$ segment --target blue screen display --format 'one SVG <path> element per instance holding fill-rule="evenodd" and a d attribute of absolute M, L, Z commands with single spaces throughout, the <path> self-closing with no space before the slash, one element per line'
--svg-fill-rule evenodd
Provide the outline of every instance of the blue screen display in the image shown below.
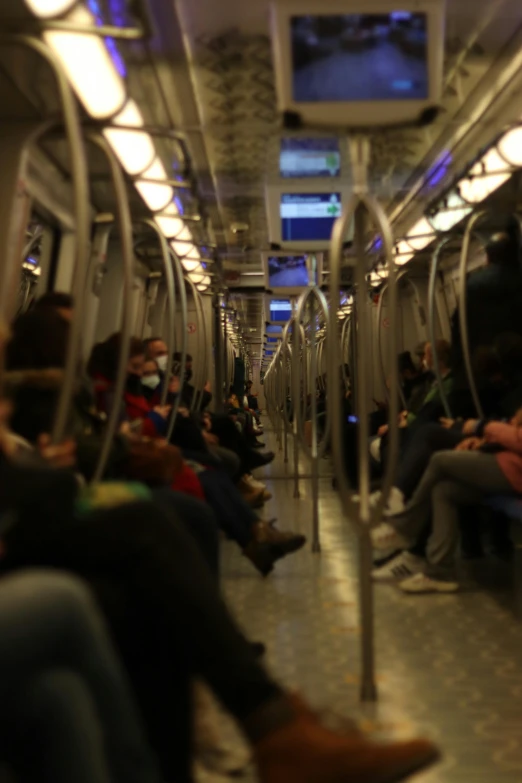
<path fill-rule="evenodd" d="M 288 321 L 292 316 L 292 307 L 289 300 L 271 300 L 270 305 L 270 320 L 284 322 Z"/>
<path fill-rule="evenodd" d="M 267 324 L 265 330 L 267 334 L 282 334 L 284 328 L 280 325 L 271 324 Z"/>
<path fill-rule="evenodd" d="M 282 238 L 283 242 L 318 241 L 330 241 L 334 222 L 341 215 L 342 209 L 341 193 L 307 193 L 305 194 L 281 194 L 280 212 L 282 227 Z"/>
<path fill-rule="evenodd" d="M 291 21 L 291 37 L 293 68 L 293 97 L 296 102 L 338 102 L 427 100 L 429 93 L 428 52 L 428 19 L 426 14 L 397 11 L 386 14 L 366 14 L 294 16 Z"/>

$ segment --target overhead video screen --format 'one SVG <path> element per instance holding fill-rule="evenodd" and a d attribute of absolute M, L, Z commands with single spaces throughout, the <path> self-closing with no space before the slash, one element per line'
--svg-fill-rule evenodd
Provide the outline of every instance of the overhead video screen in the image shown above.
<path fill-rule="evenodd" d="M 292 316 L 292 306 L 290 300 L 270 300 L 270 320 L 272 321 L 287 322 Z"/>
<path fill-rule="evenodd" d="M 281 139 L 280 164 L 280 175 L 284 178 L 319 178 L 338 177 L 341 172 L 341 158 L 338 138 L 301 138 L 291 137 Z"/>
<path fill-rule="evenodd" d="M 341 193 L 306 193 L 300 194 L 288 193 L 281 195 L 280 209 L 281 223 L 281 234 L 283 242 L 330 241 L 334 222 L 341 215 L 342 209 Z"/>
<path fill-rule="evenodd" d="M 428 18 L 426 13 L 415 13 L 398 10 L 387 14 L 368 14 L 293 16 L 291 20 L 291 44 L 293 67 L 293 99 L 298 103 L 426 100 L 429 96 L 428 40 Z"/>
<path fill-rule="evenodd" d="M 298 256 L 292 256 L 277 256 L 269 257 L 268 262 L 269 284 L 269 288 L 275 289 L 286 288 L 306 288 L 309 283 L 309 276 L 306 255 Z"/>
<path fill-rule="evenodd" d="M 265 330 L 266 334 L 282 334 L 283 330 L 283 328 L 281 325 L 269 324 L 265 326 Z"/>

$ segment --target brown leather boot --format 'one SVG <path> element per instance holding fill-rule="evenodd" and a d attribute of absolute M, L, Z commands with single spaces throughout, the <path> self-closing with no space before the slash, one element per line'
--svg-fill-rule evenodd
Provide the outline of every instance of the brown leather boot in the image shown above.
<path fill-rule="evenodd" d="M 284 555 L 295 552 L 302 548 L 306 542 L 306 537 L 300 534 L 297 534 L 290 531 L 281 531 L 274 527 L 271 523 L 260 520 L 254 526 L 254 536 L 256 541 L 271 544 Z"/>
<path fill-rule="evenodd" d="M 244 500 L 254 509 L 262 507 L 265 502 L 265 490 L 263 489 L 252 488 L 243 478 L 237 485 L 237 486 Z"/>
<path fill-rule="evenodd" d="M 385 745 L 375 743 L 357 733 L 339 734 L 326 728 L 298 697 L 281 697 L 282 714 L 280 720 L 271 705 L 268 722 L 262 714 L 254 716 L 246 722 L 246 728 L 254 742 L 254 756 L 258 769 L 261 783 L 397 783 L 433 764 L 439 757 L 439 752 L 434 744 L 426 740 L 416 740 Z"/>

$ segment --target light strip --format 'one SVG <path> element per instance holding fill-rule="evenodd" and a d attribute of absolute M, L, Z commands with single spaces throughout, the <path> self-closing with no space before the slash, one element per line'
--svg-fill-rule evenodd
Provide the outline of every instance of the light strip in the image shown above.
<path fill-rule="evenodd" d="M 192 259 L 182 259 L 181 263 L 183 267 L 186 272 L 193 272 L 199 268 L 200 264 L 200 260 Z"/>
<path fill-rule="evenodd" d="M 42 19 L 48 19 L 62 15 L 70 9 L 76 2 L 76 0 L 25 0 L 25 3 L 29 10 L 36 16 Z"/>
<path fill-rule="evenodd" d="M 144 123 L 142 115 L 134 100 L 129 99 L 121 113 L 113 120 L 113 124 L 135 127 L 136 131 L 111 127 L 104 128 L 103 133 L 127 174 L 134 177 L 146 170 L 154 161 L 156 153 L 151 137 L 141 129 Z"/>
<path fill-rule="evenodd" d="M 94 118 L 99 119 L 110 117 L 117 113 L 124 105 L 126 97 L 125 84 L 116 69 L 102 38 L 94 34 L 54 30 L 45 30 L 43 34 L 43 38 L 59 59 L 71 84 L 88 113 Z M 95 27 L 95 19 L 85 7 L 77 7 L 67 15 L 66 20 L 72 24 L 88 27 Z"/>
<path fill-rule="evenodd" d="M 152 212 L 158 212 L 162 211 L 172 202 L 174 194 L 173 189 L 166 181 L 167 175 L 163 165 L 157 156 L 151 166 L 136 180 L 135 185 L 140 194 L 147 205 Z M 147 182 L 142 180 L 156 180 L 153 182 Z M 165 185 L 161 182 L 165 179 Z"/>

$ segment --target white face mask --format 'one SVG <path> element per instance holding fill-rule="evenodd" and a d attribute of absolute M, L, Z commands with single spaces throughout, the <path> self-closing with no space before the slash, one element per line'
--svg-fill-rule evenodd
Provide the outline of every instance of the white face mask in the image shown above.
<path fill-rule="evenodd" d="M 163 355 L 156 358 L 156 362 L 160 371 L 162 372 L 166 372 L 168 363 L 168 357 L 167 355 Z"/>
<path fill-rule="evenodd" d="M 159 374 L 155 374 L 153 375 L 145 376 L 141 378 L 142 385 L 153 390 L 157 388 L 161 381 Z"/>

